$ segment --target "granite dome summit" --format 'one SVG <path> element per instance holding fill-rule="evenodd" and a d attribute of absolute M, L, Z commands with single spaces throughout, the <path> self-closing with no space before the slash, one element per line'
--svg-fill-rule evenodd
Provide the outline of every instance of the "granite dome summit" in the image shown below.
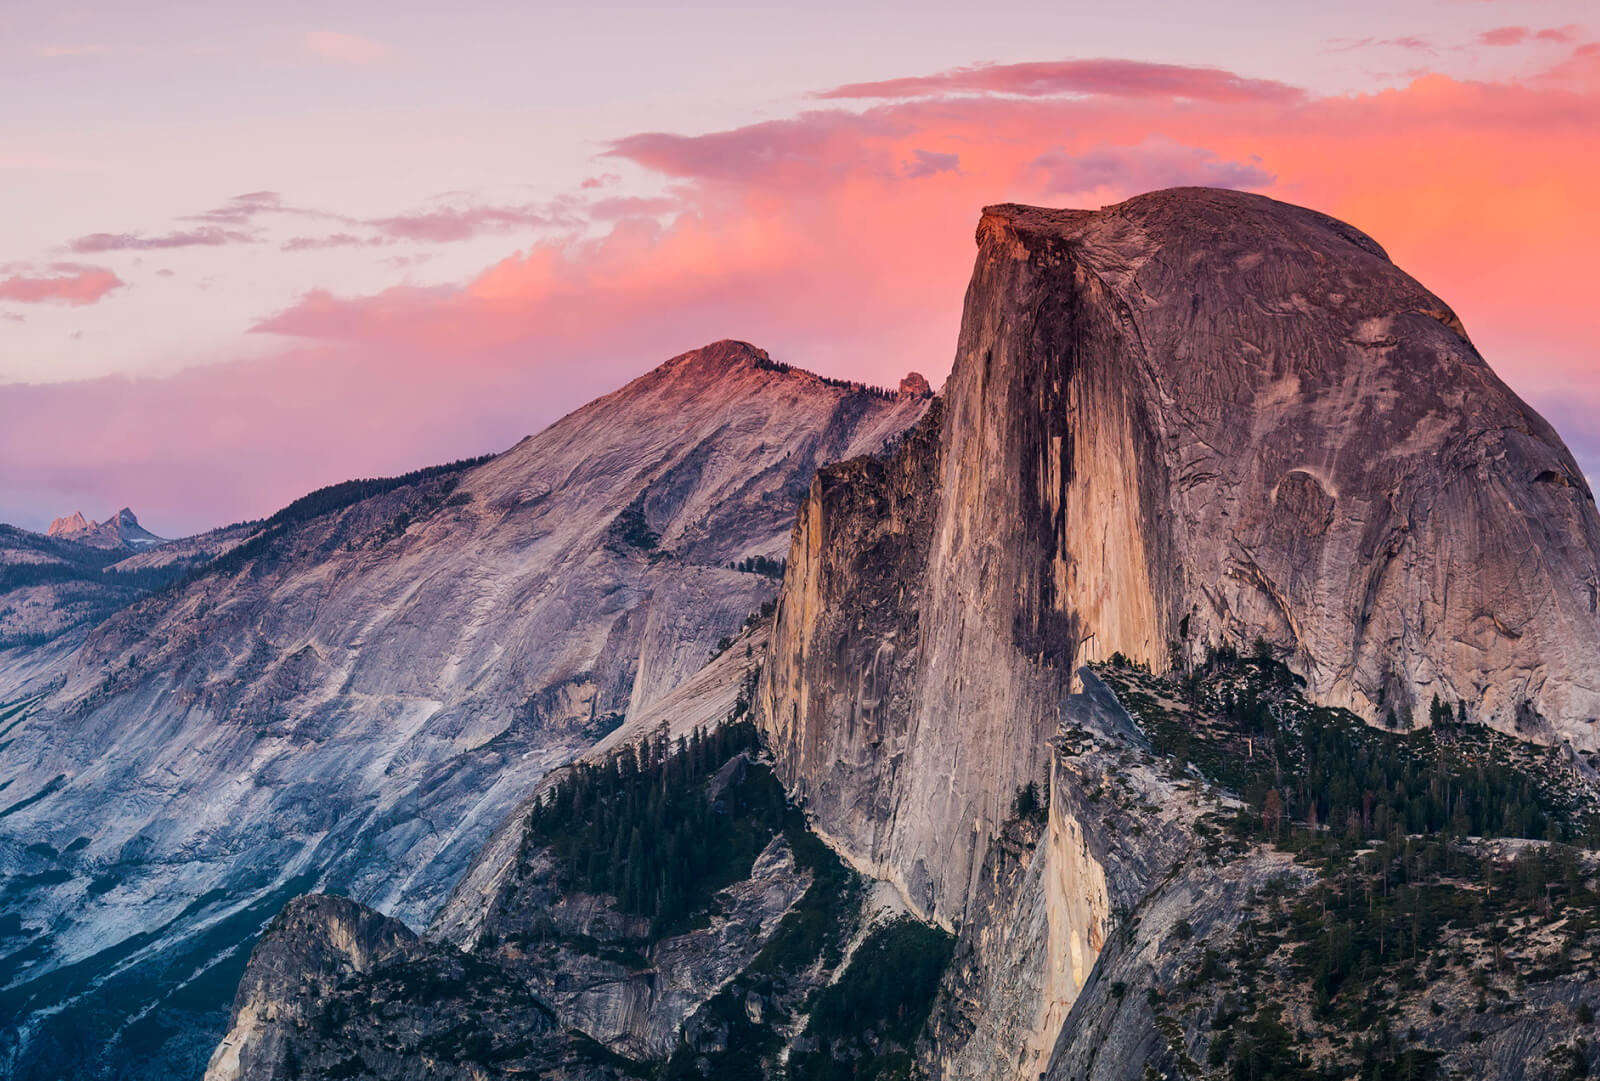
<path fill-rule="evenodd" d="M 984 850 L 1020 784 L 1039 775 L 1077 666 L 1119 653 L 1162 670 L 1219 643 L 1265 640 L 1306 679 L 1311 696 L 1381 723 L 1423 723 L 1432 694 L 1467 703 L 1471 719 L 1538 741 L 1600 748 L 1600 523 L 1588 485 L 1556 432 L 1493 374 L 1448 306 L 1395 266 L 1373 239 L 1332 217 L 1256 195 L 1187 187 L 1150 193 L 1096 212 L 991 205 L 977 225 L 978 252 L 937 438 L 909 440 L 897 461 L 868 471 L 849 464 L 821 471 L 798 523 L 762 691 L 762 713 L 785 777 L 844 848 L 898 882 L 923 912 L 959 920 Z"/>

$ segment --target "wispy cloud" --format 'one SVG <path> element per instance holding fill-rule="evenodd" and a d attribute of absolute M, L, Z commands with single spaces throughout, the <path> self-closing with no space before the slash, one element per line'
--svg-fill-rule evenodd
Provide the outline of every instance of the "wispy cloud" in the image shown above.
<path fill-rule="evenodd" d="M 480 236 L 549 228 L 582 229 L 585 225 L 629 216 L 664 213 L 680 205 L 675 199 L 601 199 L 587 204 L 578 198 L 560 198 L 544 203 L 500 204 L 474 202 L 454 192 L 454 202 L 380 217 L 359 217 L 290 204 L 277 192 L 263 190 L 234 196 L 214 208 L 174 219 L 180 227 L 164 232 L 100 232 L 80 236 L 65 245 L 73 254 L 179 249 L 259 243 L 272 239 L 264 220 L 271 217 L 328 223 L 334 230 L 324 235 L 300 234 L 280 241 L 280 251 L 295 252 L 334 248 L 375 247 L 397 242 L 452 243 Z"/>
<path fill-rule="evenodd" d="M 194 247 L 218 247 L 230 244 L 256 242 L 258 238 L 252 234 L 213 226 L 208 226 L 190 230 L 182 230 L 156 235 L 147 235 L 135 233 L 94 233 L 77 238 L 68 245 L 72 251 L 79 254 L 97 254 L 106 252 L 160 250 Z"/>
<path fill-rule="evenodd" d="M 187 216 L 180 220 L 202 222 L 236 227 L 247 225 L 261 215 L 271 213 L 296 213 L 303 214 L 308 212 L 284 205 L 281 195 L 271 191 L 258 191 L 234 196 L 221 205 L 198 214 Z"/>
<path fill-rule="evenodd" d="M 823 99 L 904 99 L 962 93 L 1004 94 L 1031 97 L 1070 95 L 1099 95 L 1130 98 L 1179 98 L 1224 103 L 1251 101 L 1288 102 L 1303 99 L 1303 90 L 1278 81 L 1245 77 L 1223 69 L 1116 59 L 1080 59 L 1070 60 L 965 66 L 932 75 L 848 84 L 819 93 Z"/>
<path fill-rule="evenodd" d="M 57 302 L 77 306 L 97 303 L 112 291 L 127 284 L 108 268 L 67 263 L 50 265 L 46 274 L 17 274 L 0 281 L 0 299 L 23 303 Z"/>
<path fill-rule="evenodd" d="M 386 237 L 364 237 L 349 233 L 340 232 L 324 236 L 296 236 L 284 241 L 280 246 L 281 251 L 290 252 L 336 248 L 381 246 L 390 242 Z"/>
<path fill-rule="evenodd" d="M 1528 28 L 1520 26 L 1506 26 L 1489 30 L 1479 34 L 1477 40 L 1479 44 L 1491 46 L 1511 46 L 1520 44 L 1529 38 L 1531 32 Z"/>
<path fill-rule="evenodd" d="M 1520 45 L 1530 41 L 1546 42 L 1558 44 L 1571 44 L 1577 40 L 1579 31 L 1576 26 L 1551 27 L 1536 29 L 1526 26 L 1510 25 L 1492 29 L 1479 34 L 1475 41 L 1480 45 L 1504 47 Z"/>
<path fill-rule="evenodd" d="M 1429 52 L 1436 52 L 1435 44 L 1428 39 L 1417 35 L 1408 35 L 1389 38 L 1366 37 L 1362 38 L 1334 38 L 1323 51 L 1330 53 L 1337 53 L 1372 48 L 1397 48 L 1410 51 Z"/>
<path fill-rule="evenodd" d="M 438 243 L 464 240 L 481 234 L 513 231 L 520 229 L 578 224 L 578 220 L 545 204 L 497 205 L 478 204 L 435 209 L 365 220 L 364 224 L 393 239 Z"/>
<path fill-rule="evenodd" d="M 593 221 L 604 222 L 633 217 L 653 217 L 683 209 L 684 204 L 681 199 L 670 197 L 617 197 L 597 200 L 584 208 L 585 215 Z"/>
<path fill-rule="evenodd" d="M 1165 135 L 1152 135 L 1132 146 L 1101 145 L 1076 155 L 1059 149 L 1040 154 L 1029 165 L 1043 175 L 1046 190 L 1055 195 L 1073 195 L 1095 192 L 1109 187 L 1139 191 L 1184 186 L 1204 186 L 1252 190 L 1268 188 L 1276 178 L 1257 164 L 1227 160 L 1208 148 L 1185 145 Z"/>

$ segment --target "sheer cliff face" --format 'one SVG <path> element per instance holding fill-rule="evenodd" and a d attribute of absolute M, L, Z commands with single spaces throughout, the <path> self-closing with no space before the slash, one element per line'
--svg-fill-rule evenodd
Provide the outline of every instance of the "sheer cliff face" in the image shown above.
<path fill-rule="evenodd" d="M 1600 713 L 1600 525 L 1589 488 L 1557 434 L 1492 374 L 1447 306 L 1395 267 L 1372 239 L 1331 218 L 1253 195 L 1178 188 L 1091 213 L 1002 206 L 986 210 L 940 431 L 884 469 L 843 467 L 818 478 L 797 530 L 760 705 L 787 779 L 858 861 L 899 883 L 910 902 L 942 921 L 957 918 L 976 887 L 977 865 L 1018 784 L 1041 775 L 1073 666 L 1121 652 L 1164 669 L 1176 651 L 1199 656 L 1209 643 L 1267 638 L 1307 678 L 1311 696 L 1381 722 L 1390 712 L 1423 723 L 1432 694 L 1466 703 L 1470 717 L 1539 740 L 1596 748 Z"/>

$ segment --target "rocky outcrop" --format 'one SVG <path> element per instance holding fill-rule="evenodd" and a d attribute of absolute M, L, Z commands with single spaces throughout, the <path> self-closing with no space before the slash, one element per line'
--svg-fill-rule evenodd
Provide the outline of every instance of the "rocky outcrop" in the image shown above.
<path fill-rule="evenodd" d="M 898 883 L 917 910 L 947 924 L 959 921 L 979 888 L 983 856 L 1020 784 L 1042 775 L 1061 700 L 1079 663 L 1121 653 L 1161 668 L 1220 643 L 1267 639 L 1307 679 L 1312 697 L 1379 722 L 1422 718 L 1432 694 L 1466 702 L 1470 718 L 1534 739 L 1600 746 L 1600 523 L 1589 488 L 1557 434 L 1490 371 L 1447 306 L 1393 265 L 1373 240 L 1335 219 L 1250 194 L 1178 188 L 1094 212 L 1002 206 L 987 208 L 939 433 L 907 445 L 891 467 L 841 465 L 818 476 L 796 529 L 759 706 L 786 782 L 805 795 L 820 827 L 859 863 Z"/>
<path fill-rule="evenodd" d="M 81 511 L 77 511 L 70 516 L 58 517 L 53 520 L 47 530 L 47 535 L 53 537 L 75 538 L 92 530 L 96 524 L 85 518 Z"/>
<path fill-rule="evenodd" d="M 134 1069 L 109 1051 L 128 1017 L 219 960 L 240 964 L 240 949 L 291 893 L 341 891 L 418 927 L 426 924 L 497 826 L 545 772 L 568 761 L 633 713 L 650 713 L 777 591 L 777 581 L 730 565 L 781 555 L 796 507 L 818 464 L 879 449 L 927 410 L 925 399 L 889 397 L 782 366 L 748 344 L 725 341 L 678 357 L 490 460 L 424 471 L 399 482 L 353 482 L 314 493 L 261 523 L 182 585 L 124 609 L 94 630 L 0 752 L 4 805 L 25 801 L 0 821 L 0 861 L 31 877 L 3 903 L 33 937 L 31 949 L 8 966 L 0 1058 L 19 1077 Z M 187 1033 L 195 1018 L 162 1008 L 150 1029 Z M 177 1068 L 157 1055 L 139 1069 L 159 1073 Z"/>
<path fill-rule="evenodd" d="M 296 899 L 275 919 L 253 953 L 234 1003 L 231 1027 L 206 1066 L 205 1081 L 293 1081 L 297 1078 L 374 1076 L 401 1081 L 481 1081 L 486 1077 L 546 1077 L 564 1081 L 610 1081 L 625 1075 L 581 1035 L 564 1031 L 547 1005 L 493 965 L 466 953 L 420 939 L 402 924 L 342 897 L 313 896 Z"/>
<path fill-rule="evenodd" d="M 925 377 L 916 372 L 911 372 L 901 379 L 898 388 L 898 392 L 901 396 L 912 397 L 931 397 L 933 392 Z"/>
<path fill-rule="evenodd" d="M 721 1060 L 712 1075 L 750 1076 L 756 1058 L 771 1066 L 799 1047 L 816 1052 L 804 1010 L 824 987 L 842 977 L 866 934 L 902 910 L 859 889 L 857 879 L 811 834 L 752 751 L 754 735 L 747 722 L 730 730 L 741 746 L 716 753 L 704 727 L 681 744 L 663 719 L 662 727 L 637 733 L 664 756 L 639 754 L 636 739 L 624 753 L 588 753 L 589 780 L 516 815 L 503 832 L 514 835 L 506 865 L 485 892 L 457 891 L 452 907 L 472 899 L 477 919 L 470 928 L 444 917 L 424 937 L 345 898 L 304 897 L 287 904 L 254 951 L 237 994 L 230 1028 L 211 1058 L 207 1081 L 268 1081 L 360 1066 L 383 1077 L 616 1076 L 701 1076 L 697 1061 Z M 720 888 L 706 888 L 693 908 L 667 924 L 611 895 L 580 886 L 589 852 L 561 853 L 559 839 L 573 830 L 603 830 L 627 806 L 594 778 L 650 772 L 643 788 L 665 798 L 657 817 L 622 830 L 647 846 L 662 845 L 699 805 L 709 830 L 723 814 L 732 833 L 761 838 L 715 874 Z M 727 681 L 747 691 L 750 680 L 718 658 L 699 679 L 706 685 Z M 931 992 L 937 966 L 922 982 Z"/>
<path fill-rule="evenodd" d="M 935 899 L 925 864 L 896 862 L 889 853 L 897 831 L 896 801 L 912 746 L 913 688 L 919 654 L 918 604 L 933 526 L 942 408 L 938 401 L 889 459 L 861 458 L 819 471 L 795 528 L 787 572 L 758 694 L 761 717 L 777 751 L 779 771 L 789 791 L 806 805 L 817 828 L 862 871 L 897 884 L 912 909 L 925 918 L 935 918 Z"/>
<path fill-rule="evenodd" d="M 1107 942 L 1157 882 L 1199 845 L 1193 823 L 1217 805 L 1215 796 L 1174 780 L 1151 753 L 1146 741 L 1114 695 L 1086 668 L 1079 674 L 1085 690 L 1065 700 L 1038 812 L 1010 819 L 987 851 L 974 897 L 963 921 L 955 955 L 924 1041 L 920 1058 L 928 1077 L 1036 1079 L 1050 1060 L 1063 1024 L 1086 985 Z"/>
<path fill-rule="evenodd" d="M 294 900 L 272 922 L 237 992 L 230 1032 L 214 1054 L 206 1073 L 207 1081 L 232 1081 L 240 1077 L 266 1075 L 262 1067 L 283 1058 L 285 1037 L 316 1022 L 319 1003 L 312 996 L 288 993 L 313 980 L 335 984 L 351 976 L 370 972 L 379 965 L 416 958 L 424 952 L 421 942 L 404 924 L 377 914 L 343 897 L 312 895 Z"/>

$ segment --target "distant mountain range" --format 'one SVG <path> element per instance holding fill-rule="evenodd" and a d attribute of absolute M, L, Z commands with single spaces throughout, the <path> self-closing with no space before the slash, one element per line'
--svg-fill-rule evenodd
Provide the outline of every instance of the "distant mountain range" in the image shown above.
<path fill-rule="evenodd" d="M 87 520 L 80 510 L 70 516 L 53 519 L 47 532 L 47 536 L 105 549 L 141 550 L 164 543 L 163 539 L 143 528 L 130 508 L 124 507 L 108 520 L 98 523 Z"/>

